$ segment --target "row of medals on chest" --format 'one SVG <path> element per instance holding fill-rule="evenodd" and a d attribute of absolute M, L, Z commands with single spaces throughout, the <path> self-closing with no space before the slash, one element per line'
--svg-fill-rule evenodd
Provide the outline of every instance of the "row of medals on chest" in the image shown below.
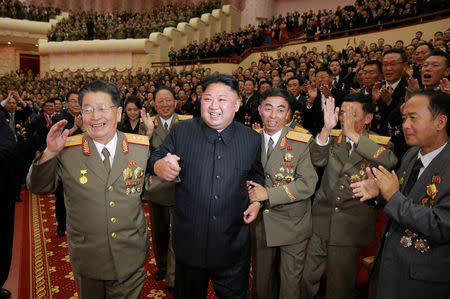
<path fill-rule="evenodd" d="M 124 178 L 126 188 L 124 192 L 128 195 L 131 194 L 140 193 L 142 190 L 141 186 L 143 175 L 144 177 L 144 172 L 143 168 L 139 167 L 136 162 L 130 160 L 129 165 L 130 167 L 125 168 L 122 172 L 123 180 Z M 87 169 L 84 169 L 80 171 L 81 176 L 79 180 L 82 185 L 88 183 L 88 178 L 86 177 Z M 134 169 L 130 168 L 136 166 Z"/>
<path fill-rule="evenodd" d="M 295 164 L 290 162 L 292 162 L 294 158 L 294 157 L 292 153 L 288 152 L 284 155 L 283 159 L 284 161 L 282 162 L 278 172 L 274 175 L 275 181 L 274 186 L 279 186 L 283 184 L 284 181 L 287 185 L 288 184 L 294 180 Z"/>

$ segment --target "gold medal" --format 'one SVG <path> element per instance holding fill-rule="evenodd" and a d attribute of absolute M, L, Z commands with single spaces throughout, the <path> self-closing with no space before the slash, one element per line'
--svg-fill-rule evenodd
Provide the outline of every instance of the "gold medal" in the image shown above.
<path fill-rule="evenodd" d="M 80 170 L 81 175 L 82 175 L 79 180 L 81 184 L 86 184 L 88 181 L 87 177 L 85 176 L 87 172 L 87 170 Z"/>
<path fill-rule="evenodd" d="M 278 181 L 282 181 L 284 178 L 283 174 L 279 173 L 275 174 L 275 180 Z"/>
<path fill-rule="evenodd" d="M 361 181 L 360 177 L 358 176 L 360 175 L 354 174 L 356 175 L 352 175 L 350 179 L 351 182 L 353 183 Z"/>
<path fill-rule="evenodd" d="M 134 175 L 136 179 L 138 179 L 142 178 L 144 174 L 144 170 L 141 167 L 137 167 L 134 171 Z"/>
<path fill-rule="evenodd" d="M 364 178 L 365 172 L 364 170 L 360 170 L 360 172 L 359 172 L 361 176 L 363 176 Z"/>
<path fill-rule="evenodd" d="M 123 176 L 124 180 L 131 180 L 133 175 L 132 170 L 129 168 L 127 168 L 123 170 Z"/>
<path fill-rule="evenodd" d="M 438 192 L 438 191 L 435 184 L 431 184 L 433 185 L 428 185 L 426 189 L 426 191 L 427 195 L 433 199 L 435 198 Z"/>
<path fill-rule="evenodd" d="M 291 153 L 286 153 L 284 156 L 284 161 L 287 162 L 292 162 L 292 161 L 294 157 Z"/>
<path fill-rule="evenodd" d="M 290 175 L 289 175 L 285 177 L 285 182 L 288 183 L 292 182 L 294 179 L 294 177 Z"/>

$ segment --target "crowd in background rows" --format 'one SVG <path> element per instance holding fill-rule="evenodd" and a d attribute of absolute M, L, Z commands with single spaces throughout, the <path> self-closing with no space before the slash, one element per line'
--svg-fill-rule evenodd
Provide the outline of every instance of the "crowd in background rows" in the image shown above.
<path fill-rule="evenodd" d="M 48 41 L 63 41 L 67 40 L 74 41 L 78 40 L 109 39 L 144 38 L 148 38 L 152 32 L 162 32 L 165 27 L 176 27 L 179 22 L 188 22 L 192 18 L 199 17 L 205 13 L 210 13 L 215 9 L 221 8 L 221 0 L 207 0 L 194 5 L 187 3 L 172 3 L 139 13 L 123 12 L 118 12 L 103 14 L 84 11 L 70 14 L 69 18 L 62 20 L 49 31 L 48 36 Z"/>
<path fill-rule="evenodd" d="M 45 22 L 49 22 L 50 19 L 55 17 L 60 14 L 60 9 L 55 7 L 45 7 L 41 6 L 29 5 L 18 0 L 0 0 L 0 17 L 6 17 L 16 19 L 25 19 L 29 20 Z"/>

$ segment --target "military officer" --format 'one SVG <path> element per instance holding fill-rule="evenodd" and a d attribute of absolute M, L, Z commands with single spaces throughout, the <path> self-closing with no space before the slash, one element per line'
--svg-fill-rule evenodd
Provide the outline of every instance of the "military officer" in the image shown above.
<path fill-rule="evenodd" d="M 80 298 L 136 298 L 140 296 L 145 277 L 144 266 L 149 256 L 150 247 L 146 220 L 142 209 L 140 196 L 144 179 L 144 172 L 149 154 L 149 142 L 146 136 L 120 133 L 116 128 L 123 112 L 120 106 L 120 91 L 113 83 L 97 80 L 83 87 L 79 93 L 79 100 L 82 111 L 84 134 L 68 137 L 69 129 L 63 129 L 68 120 L 62 120 L 54 125 L 48 133 L 46 149 L 33 162 L 29 177 L 29 187 L 32 192 L 40 194 L 53 193 L 58 185 L 58 180 L 63 182 L 67 213 L 67 229 L 69 253 L 74 275 Z M 143 112 L 141 115 L 146 122 L 151 122 L 151 117 Z"/>
<path fill-rule="evenodd" d="M 159 281 L 166 278 L 166 289 L 173 289 L 175 277 L 175 256 L 172 247 L 170 234 L 171 212 L 175 197 L 175 182 L 165 182 L 156 176 L 152 176 L 149 182 L 151 182 L 145 195 L 150 207 L 150 216 L 153 247 L 156 263 L 158 270 L 153 279 Z M 159 147 L 169 133 L 174 124 L 180 120 L 179 115 L 175 113 L 176 102 L 173 90 L 165 85 L 156 90 L 154 96 L 155 100 L 154 105 L 158 115 L 154 118 L 155 128 L 150 142 L 153 151 Z"/>
<path fill-rule="evenodd" d="M 288 91 L 276 88 L 271 88 L 263 93 L 258 110 L 263 122 L 261 160 L 264 167 L 265 177 L 265 187 L 249 181 L 249 196 L 251 202 L 257 201 L 261 203 L 264 208 L 252 226 L 252 238 L 254 243 L 253 278 L 252 298 L 300 298 L 300 282 L 303 270 L 306 244 L 311 234 L 311 212 L 310 197 L 314 192 L 318 178 L 310 160 L 309 141 L 312 135 L 291 130 L 285 126 L 290 116 L 294 98 Z M 275 258 L 279 255 L 280 259 Z"/>
<path fill-rule="evenodd" d="M 374 105 L 370 98 L 360 93 L 349 94 L 344 98 L 341 108 L 335 107 L 334 98 L 327 97 L 324 110 L 324 126 L 311 147 L 311 160 L 314 165 L 320 167 L 326 166 L 319 190 L 315 194 L 315 198 L 312 209 L 312 217 L 313 233 L 309 242 L 302 284 L 302 298 L 312 298 L 317 294 L 324 269 L 328 262 L 328 273 L 326 289 L 326 298 L 355 298 L 355 283 L 357 275 L 357 264 L 358 246 L 366 246 L 375 240 L 375 209 L 353 198 L 353 193 L 349 186 L 351 182 L 358 181 L 365 178 L 365 167 L 381 165 L 389 169 L 396 165 L 397 159 L 392 150 L 393 146 L 388 137 L 376 135 L 365 129 L 371 123 L 374 111 Z M 337 124 L 338 118 L 343 130 L 332 130 Z"/>

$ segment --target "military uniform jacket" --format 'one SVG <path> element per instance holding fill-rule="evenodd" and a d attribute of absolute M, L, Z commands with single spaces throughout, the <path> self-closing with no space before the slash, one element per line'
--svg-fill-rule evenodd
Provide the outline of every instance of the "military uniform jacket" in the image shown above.
<path fill-rule="evenodd" d="M 269 197 L 266 207 L 262 212 L 264 226 L 266 234 L 267 246 L 280 246 L 294 244 L 302 241 L 311 236 L 311 206 L 309 198 L 314 192 L 318 178 L 310 160 L 309 143 L 311 136 L 310 134 L 300 133 L 283 128 L 280 138 L 268 160 L 264 143 L 264 136 L 262 143 L 261 161 L 264 167 L 265 183 Z"/>
<path fill-rule="evenodd" d="M 38 164 L 40 156 L 33 161 L 30 177 L 30 189 L 33 193 L 42 194 L 52 193 L 57 189 L 59 179 L 63 182 L 67 217 L 67 229 L 70 260 L 73 268 L 81 275 L 92 279 L 103 280 L 121 280 L 127 278 L 146 263 L 149 256 L 150 247 L 146 220 L 141 206 L 140 191 L 143 185 L 144 173 L 149 155 L 148 140 L 146 136 L 134 135 L 118 132 L 118 137 L 116 151 L 109 176 L 91 138 L 86 134 L 68 137 L 65 148 L 54 158 L 42 164 Z"/>
<path fill-rule="evenodd" d="M 167 182 L 161 179 L 155 175 L 150 177 L 151 184 L 145 188 L 149 191 L 148 192 L 147 197 L 149 201 L 160 205 L 167 206 L 173 206 L 175 197 L 175 184 L 172 182 Z M 169 133 L 173 126 L 175 122 L 178 122 L 178 114 L 174 114 L 172 121 L 169 128 L 169 132 L 166 131 L 162 124 L 161 118 L 157 115 L 156 118 L 158 122 L 158 126 L 154 130 L 150 142 L 152 150 L 157 149 L 161 144 Z"/>
<path fill-rule="evenodd" d="M 371 287 L 375 290 L 377 297 L 371 288 L 370 298 L 450 298 L 450 186 L 448 182 L 450 178 L 450 142 L 443 149 L 430 163 L 417 180 L 407 197 L 403 195 L 404 188 L 418 155 L 419 148 L 415 147 L 408 150 L 404 157 L 397 173 L 400 185 L 400 191 L 396 192 L 385 206 L 384 211 L 389 220 L 384 233 L 382 237 L 372 273 Z"/>
<path fill-rule="evenodd" d="M 375 210 L 366 204 L 352 198 L 353 194 L 349 186 L 351 182 L 365 179 L 365 167 L 376 167 L 382 165 L 389 170 L 396 165 L 397 159 L 392 151 L 393 147 L 392 143 L 388 141 L 389 137 L 379 136 L 367 131 L 361 135 L 358 145 L 354 145 L 352 153 L 348 155 L 350 147 L 344 136 L 340 134 L 340 130 L 334 130 L 327 145 L 319 146 L 315 140 L 311 147 L 311 158 L 313 165 L 320 167 L 326 166 L 320 186 L 316 194 L 312 209 L 313 232 L 323 239 L 328 240 L 330 245 L 351 246 L 363 246 L 369 244 L 375 240 Z M 376 143 L 372 138 L 380 143 Z"/>

